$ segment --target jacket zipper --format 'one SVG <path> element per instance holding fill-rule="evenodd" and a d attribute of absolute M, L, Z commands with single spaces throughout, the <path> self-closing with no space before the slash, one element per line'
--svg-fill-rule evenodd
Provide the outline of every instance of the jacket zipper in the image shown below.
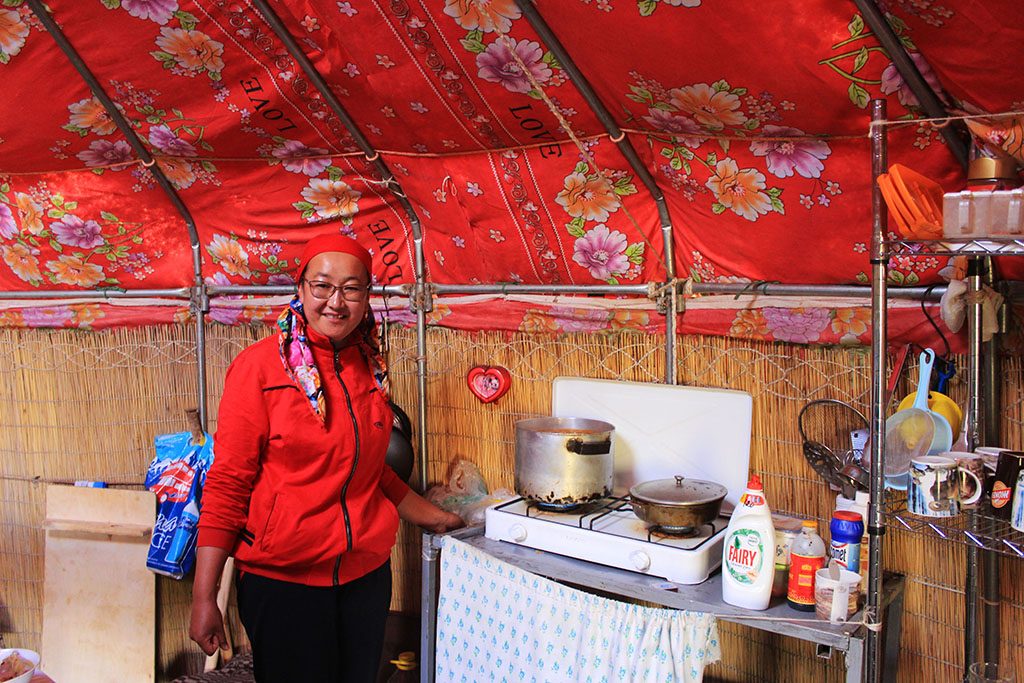
<path fill-rule="evenodd" d="M 360 438 L 358 424 L 352 405 L 350 394 L 344 381 L 341 376 L 341 370 L 338 350 L 334 350 L 334 368 L 336 376 L 343 390 L 345 396 L 346 404 L 353 426 L 355 450 L 352 468 L 341 490 L 340 500 L 343 516 L 347 545 L 345 550 L 352 550 L 352 536 L 349 513 L 347 508 L 346 495 L 349 484 L 354 476 L 360 453 Z M 342 553 L 339 553 L 335 563 L 332 580 L 334 586 L 339 586 L 339 575 Z"/>

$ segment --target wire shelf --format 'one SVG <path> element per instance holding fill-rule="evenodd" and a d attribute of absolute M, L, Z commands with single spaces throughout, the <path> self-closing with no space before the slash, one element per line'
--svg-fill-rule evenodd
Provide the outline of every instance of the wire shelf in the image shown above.
<path fill-rule="evenodd" d="M 978 510 L 965 510 L 955 517 L 925 517 L 909 513 L 906 508 L 906 501 L 903 496 L 889 497 L 884 506 L 884 513 L 890 527 L 922 535 L 929 535 L 949 541 L 956 542 L 1016 558 L 1024 558 L 1024 533 L 1017 531 L 1010 526 L 1009 522 L 986 514 L 984 509 Z"/>
<path fill-rule="evenodd" d="M 1024 254 L 1024 238 L 1019 239 L 1013 238 L 989 237 L 984 239 L 966 238 L 948 238 L 940 240 L 893 240 L 884 242 L 892 250 L 896 247 L 902 248 L 901 255 L 945 255 L 949 256 L 964 255 L 1017 255 Z"/>

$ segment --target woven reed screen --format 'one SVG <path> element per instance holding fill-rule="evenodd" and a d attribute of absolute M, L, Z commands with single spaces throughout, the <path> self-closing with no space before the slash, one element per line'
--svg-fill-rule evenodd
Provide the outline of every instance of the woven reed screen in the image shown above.
<path fill-rule="evenodd" d="M 155 327 L 107 332 L 0 330 L 0 579 L 0 632 L 6 645 L 39 647 L 42 625 L 43 483 L 93 479 L 138 487 L 152 454 L 153 435 L 185 429 L 184 410 L 195 405 L 195 342 L 191 327 Z M 475 462 L 492 488 L 512 486 L 513 424 L 519 418 L 549 414 L 552 379 L 565 375 L 654 382 L 662 379 L 663 338 L 626 332 L 545 337 L 431 330 L 428 336 L 430 482 L 444 481 L 457 458 Z M 678 377 L 685 384 L 743 389 L 755 396 L 751 469 L 762 474 L 771 506 L 828 523 L 834 496 L 805 463 L 795 421 L 801 406 L 815 398 L 841 398 L 867 413 L 870 359 L 863 350 L 824 349 L 685 336 L 679 348 Z M 956 680 L 962 667 L 964 550 L 961 545 L 892 529 L 886 538 L 885 566 L 909 576 L 900 657 L 901 680 Z M 843 661 L 818 659 L 813 645 L 720 621 L 723 661 L 709 670 L 707 679 L 738 681 L 842 681 Z M 158 584 L 158 679 L 162 681 L 199 669 L 203 657 L 187 639 L 189 584 L 160 577 Z M 1024 563 L 1010 559 L 1002 561 L 1002 658 L 1024 672 Z M 269 328 L 233 328 L 211 325 L 207 336 L 211 414 L 215 416 L 224 370 L 239 350 L 270 332 Z M 418 533 L 403 527 L 393 558 L 396 579 L 393 609 L 418 611 L 420 562 Z M 394 398 L 416 418 L 415 335 L 407 330 L 392 331 L 390 355 Z M 1005 445 L 1020 447 L 1024 420 L 1024 365 L 1015 357 L 1004 365 Z M 513 389 L 496 404 L 482 405 L 466 389 L 465 373 L 476 364 L 504 365 L 513 375 Z M 962 404 L 962 382 L 950 390 Z M 235 634 L 242 634 L 233 610 L 230 615 Z"/>

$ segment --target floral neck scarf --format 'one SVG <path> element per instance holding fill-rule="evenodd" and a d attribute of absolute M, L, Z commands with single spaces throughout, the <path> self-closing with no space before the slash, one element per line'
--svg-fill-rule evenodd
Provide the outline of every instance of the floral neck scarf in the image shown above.
<path fill-rule="evenodd" d="M 326 403 L 319 370 L 316 365 L 306 330 L 307 326 L 301 301 L 296 296 L 278 318 L 277 324 L 280 330 L 278 337 L 280 357 L 286 373 L 305 395 L 314 414 L 324 423 L 326 416 Z M 375 322 L 368 306 L 366 316 L 353 333 L 357 338 L 358 347 L 374 377 L 375 382 L 384 397 L 388 398 L 387 366 L 380 352 Z"/>

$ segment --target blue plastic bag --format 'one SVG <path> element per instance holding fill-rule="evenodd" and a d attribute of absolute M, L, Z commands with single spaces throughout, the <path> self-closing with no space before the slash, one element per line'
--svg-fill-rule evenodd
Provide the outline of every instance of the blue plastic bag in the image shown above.
<path fill-rule="evenodd" d="M 193 444 L 191 431 L 157 435 L 154 441 L 156 454 L 147 471 L 145 487 L 156 494 L 158 501 L 158 510 L 147 558 L 147 567 L 157 573 L 180 579 L 190 570 L 194 562 L 201 494 L 208 470 L 213 461 L 213 438 L 206 433 L 201 444 Z"/>

